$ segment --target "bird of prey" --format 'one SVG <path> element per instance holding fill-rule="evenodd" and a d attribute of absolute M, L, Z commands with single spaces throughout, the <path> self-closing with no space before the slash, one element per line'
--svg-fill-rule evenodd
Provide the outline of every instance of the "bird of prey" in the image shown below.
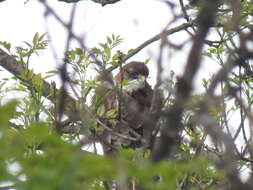
<path fill-rule="evenodd" d="M 147 146 L 147 142 L 151 135 L 153 126 L 148 126 L 149 121 L 148 115 L 151 104 L 153 94 L 153 90 L 146 80 L 149 74 L 149 70 L 147 66 L 142 62 L 133 61 L 125 65 L 121 68 L 119 73 L 114 77 L 114 85 L 103 85 L 107 86 L 107 90 L 102 90 L 103 96 L 103 101 L 101 101 L 105 111 L 113 110 L 117 113 L 115 119 L 105 118 L 104 117 L 103 121 L 107 126 L 110 130 L 105 129 L 102 133 L 101 138 L 103 148 L 105 153 L 112 152 L 120 147 L 141 148 L 139 147 Z"/>

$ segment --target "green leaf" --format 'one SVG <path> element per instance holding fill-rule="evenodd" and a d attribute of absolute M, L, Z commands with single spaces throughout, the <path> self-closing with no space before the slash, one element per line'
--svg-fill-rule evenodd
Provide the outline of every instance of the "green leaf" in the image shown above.
<path fill-rule="evenodd" d="M 0 45 L 2 46 L 9 51 L 10 51 L 11 47 L 11 44 L 5 41 L 0 41 Z"/>
<path fill-rule="evenodd" d="M 38 42 L 40 37 L 39 38 L 39 33 L 37 32 L 34 36 L 32 41 L 35 46 Z"/>
<path fill-rule="evenodd" d="M 105 106 L 104 105 L 100 105 L 97 110 L 97 115 L 102 117 L 103 115 L 104 117 L 105 111 Z"/>
<path fill-rule="evenodd" d="M 99 42 L 99 46 L 100 46 L 104 49 L 108 49 L 108 46 L 106 44 L 100 43 Z"/>
<path fill-rule="evenodd" d="M 112 40 L 108 37 L 107 36 L 107 41 L 110 45 L 112 42 Z"/>
<path fill-rule="evenodd" d="M 111 118 L 115 118 L 117 115 L 117 110 L 116 109 L 112 109 L 106 112 L 106 117 Z"/>
<path fill-rule="evenodd" d="M 125 86 L 129 84 L 129 81 L 127 80 L 123 80 L 121 84 L 123 85 L 121 86 Z"/>
<path fill-rule="evenodd" d="M 30 48 L 31 48 L 33 47 L 34 46 L 29 43 L 25 41 L 22 42 L 24 43 Z"/>
<path fill-rule="evenodd" d="M 0 106 L 0 126 L 3 127 L 8 127 L 9 125 L 9 120 L 14 116 L 16 107 L 18 103 L 17 101 L 12 101 L 2 106 Z"/>
<path fill-rule="evenodd" d="M 42 41 L 44 38 L 46 34 L 45 32 L 44 34 L 43 34 L 39 37 L 39 41 Z"/>

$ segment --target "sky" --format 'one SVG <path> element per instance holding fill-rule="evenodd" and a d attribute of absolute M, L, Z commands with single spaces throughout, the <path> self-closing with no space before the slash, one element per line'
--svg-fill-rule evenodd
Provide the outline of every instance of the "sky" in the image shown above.
<path fill-rule="evenodd" d="M 74 25 L 74 29 L 75 33 L 85 38 L 85 45 L 89 48 L 95 47 L 99 43 L 105 41 L 106 37 L 112 34 L 121 36 L 124 40 L 122 44 L 118 47 L 118 50 L 125 52 L 138 46 L 142 43 L 160 32 L 165 28 L 172 17 L 171 11 L 166 4 L 158 0 L 124 0 L 112 5 L 102 6 L 89 0 L 84 0 L 77 3 L 77 8 L 76 17 Z M 53 46 L 57 55 L 55 59 L 50 49 L 42 51 L 39 56 L 34 56 L 31 60 L 30 64 L 36 73 L 44 73 L 50 70 L 57 68 L 62 61 L 66 38 L 66 30 L 52 17 L 44 17 L 45 10 L 39 1 L 34 0 L 30 0 L 25 4 L 26 0 L 8 0 L 0 3 L 0 21 L 1 25 L 0 36 L 0 41 L 5 41 L 9 42 L 14 46 L 22 45 L 24 40 L 30 42 L 36 31 L 41 34 L 46 33 L 50 36 L 51 43 Z M 149 82 L 154 86 L 156 75 L 156 64 L 159 51 L 159 41 L 150 45 L 129 60 L 145 61 L 146 59 L 150 59 L 150 77 Z M 165 61 L 167 74 L 172 70 L 179 76 L 182 72 L 186 62 L 190 44 L 186 47 L 178 52 L 168 51 L 172 55 L 169 60 L 167 56 Z M 64 21 L 68 21 L 72 5 L 67 3 L 56 1 L 58 0 L 50 0 L 50 5 L 55 11 Z M 210 69 L 210 65 L 203 68 L 198 77 L 197 87 L 201 87 L 201 78 L 210 76 L 216 68 Z M 186 40 L 187 36 L 184 31 L 168 37 L 175 45 Z M 182 23 L 178 23 L 173 26 L 181 24 Z M 72 44 L 73 47 L 78 44 Z"/>
<path fill-rule="evenodd" d="M 90 48 L 95 46 L 100 42 L 104 42 L 107 36 L 112 34 L 119 35 L 124 38 L 124 42 L 119 46 L 119 50 L 126 52 L 130 49 L 134 48 L 143 42 L 161 31 L 166 25 L 170 17 L 169 9 L 162 2 L 151 0 L 140 0 L 136 1 L 130 0 L 126 0 L 112 5 L 108 5 L 103 7 L 99 4 L 94 3 L 88 0 L 77 3 L 76 21 L 74 25 L 74 31 L 79 35 L 85 37 L 85 45 Z M 65 30 L 54 18 L 49 17 L 46 21 L 44 17 L 44 7 L 37 1 L 31 0 L 24 4 L 25 0 L 8 0 L 0 4 L 0 21 L 1 25 L 0 36 L 0 41 L 5 41 L 9 42 L 15 46 L 20 45 L 25 41 L 30 41 L 36 32 L 42 34 L 47 32 L 51 37 L 53 46 L 55 47 L 59 61 L 61 60 L 65 46 L 66 34 Z M 57 65 L 50 50 L 41 52 L 40 56 L 32 59 L 31 65 L 36 72 L 45 72 Z M 67 22 L 72 5 L 54 0 L 50 0 L 50 4 L 63 20 Z M 133 58 L 132 60 L 138 60 L 143 61 L 151 57 L 155 63 L 157 53 L 156 49 L 158 43 L 150 46 Z"/>

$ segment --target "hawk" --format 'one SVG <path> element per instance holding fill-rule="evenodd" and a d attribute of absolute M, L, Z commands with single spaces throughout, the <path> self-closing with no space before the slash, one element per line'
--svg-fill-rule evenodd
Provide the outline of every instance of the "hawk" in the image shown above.
<path fill-rule="evenodd" d="M 146 80 L 149 74 L 149 70 L 147 66 L 142 62 L 133 61 L 125 65 L 121 68 L 119 73 L 114 77 L 114 88 L 112 88 L 112 85 L 106 85 L 108 90 L 103 90 L 103 99 L 102 104 L 106 111 L 115 110 L 117 114 L 116 118 L 108 118 L 103 120 L 106 124 L 111 130 L 104 129 L 101 136 L 101 139 L 104 152 L 107 153 L 114 152 L 118 147 L 140 148 L 149 145 L 147 145 L 151 135 L 152 127 L 148 126 L 148 115 L 151 105 L 152 98 L 153 94 L 153 90 Z"/>

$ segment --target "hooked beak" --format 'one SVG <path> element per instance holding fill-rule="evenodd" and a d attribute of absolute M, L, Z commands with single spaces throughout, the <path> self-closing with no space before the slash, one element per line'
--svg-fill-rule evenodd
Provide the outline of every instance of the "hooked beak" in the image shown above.
<path fill-rule="evenodd" d="M 138 78 L 138 80 L 143 81 L 147 80 L 146 79 L 146 78 L 144 75 L 140 75 Z"/>

